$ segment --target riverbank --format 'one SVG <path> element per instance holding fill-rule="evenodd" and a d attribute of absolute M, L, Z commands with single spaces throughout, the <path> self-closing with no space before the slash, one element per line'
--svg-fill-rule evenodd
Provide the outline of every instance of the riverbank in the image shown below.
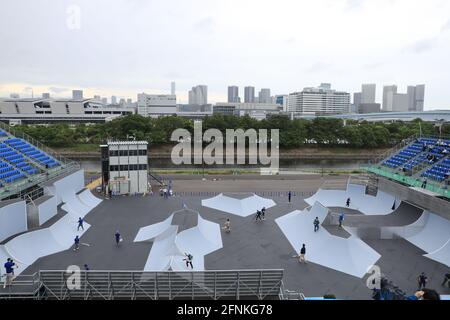
<path fill-rule="evenodd" d="M 389 148 L 361 149 L 343 148 L 309 147 L 303 147 L 305 148 L 285 149 L 280 149 L 280 159 L 316 160 L 356 160 L 367 161 L 379 155 L 383 154 L 389 150 Z M 87 145 L 78 145 L 72 148 L 66 148 L 54 149 L 65 157 L 76 159 L 100 160 L 100 151 L 98 146 L 86 144 Z M 168 145 L 164 145 L 162 146 L 150 146 L 149 151 L 149 159 L 171 159 L 172 146 Z"/>

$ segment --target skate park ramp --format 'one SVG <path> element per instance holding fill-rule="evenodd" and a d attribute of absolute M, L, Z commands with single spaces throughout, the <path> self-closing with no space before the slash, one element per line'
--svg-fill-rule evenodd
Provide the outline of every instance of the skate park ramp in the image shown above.
<path fill-rule="evenodd" d="M 202 200 L 202 206 L 235 215 L 242 217 L 247 217 L 255 214 L 257 210 L 261 210 L 264 206 L 267 210 L 268 209 L 277 205 L 272 199 L 263 198 L 258 196 L 254 194 L 224 194 L 222 193 L 215 197 L 208 199 Z"/>
<path fill-rule="evenodd" d="M 380 239 L 391 239 L 398 238 L 399 234 L 407 232 L 406 228 L 412 224 L 420 220 L 424 212 L 424 210 L 406 202 L 402 202 L 395 211 L 387 215 L 374 215 L 352 214 L 346 214 L 344 224 L 345 230 L 361 239 L 379 240 Z M 340 212 L 345 210 L 352 211 L 345 208 L 346 209 L 338 210 L 330 209 L 334 212 L 330 212 L 329 218 L 326 220 L 331 222 L 330 225 L 338 226 L 338 219 Z"/>
<path fill-rule="evenodd" d="M 172 269 L 174 271 L 190 271 L 191 269 L 186 267 L 185 258 L 185 252 L 193 255 L 193 271 L 204 271 L 204 256 L 223 247 L 221 235 L 221 230 L 218 224 L 203 219 L 198 212 L 188 209 L 175 212 L 165 220 L 159 223 L 149 226 L 140 229 L 134 241 L 134 242 L 153 241 L 152 247 L 146 263 L 144 267 L 144 271 L 164 271 Z M 176 223 L 184 223 L 188 223 L 188 226 L 176 225 Z M 195 218 L 195 225 L 192 224 Z"/>
<path fill-rule="evenodd" d="M 92 210 L 93 209 L 99 205 L 102 201 L 102 200 L 94 196 L 90 190 L 88 189 L 86 189 L 81 192 L 82 193 L 77 194 L 77 197 L 80 202 Z"/>
<path fill-rule="evenodd" d="M 448 267 L 450 267 L 450 239 L 449 239 L 444 246 L 433 252 L 426 255 L 424 256 L 426 257 L 433 260 L 441 263 L 447 266 Z"/>
<path fill-rule="evenodd" d="M 320 228 L 318 232 L 314 232 L 313 221 L 317 216 L 322 223 L 328 215 L 328 209 L 319 203 L 315 203 L 313 207 L 300 211 L 296 211 L 275 220 L 281 230 L 297 253 L 301 250 L 302 244 L 306 244 L 306 260 L 362 279 L 371 266 L 375 264 L 381 256 L 374 250 L 360 239 L 353 235 L 347 239 L 332 235 L 324 228 Z"/>
<path fill-rule="evenodd" d="M 77 234 L 80 238 L 89 229 L 90 225 L 84 222 L 84 230 L 77 231 L 77 222 L 68 214 L 66 214 L 51 226 L 46 228 L 22 234 L 7 242 L 0 250 L 0 258 L 3 252 L 16 261 L 19 267 L 15 272 L 17 275 L 24 271 L 29 266 L 39 259 L 43 257 L 70 249 L 74 243 L 74 239 Z"/>
<path fill-rule="evenodd" d="M 395 197 L 379 190 L 377 196 L 365 195 L 365 186 L 349 184 L 348 185 L 346 190 L 329 190 L 319 189 L 318 192 L 311 197 L 304 200 L 311 206 L 318 202 L 319 202 L 326 207 L 346 207 L 346 202 L 349 197 L 351 201 L 349 209 L 357 210 L 366 215 L 388 215 L 394 211 L 392 208 L 395 201 L 398 207 L 399 203 Z"/>

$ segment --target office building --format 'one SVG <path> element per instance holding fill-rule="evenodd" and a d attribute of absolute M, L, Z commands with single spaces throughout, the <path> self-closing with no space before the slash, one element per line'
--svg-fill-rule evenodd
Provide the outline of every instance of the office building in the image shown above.
<path fill-rule="evenodd" d="M 383 91 L 383 102 L 382 107 L 383 111 L 388 112 L 390 112 L 394 110 L 394 97 L 397 93 L 397 89 L 398 89 L 396 85 L 393 85 L 389 86 L 384 86 Z"/>
<path fill-rule="evenodd" d="M 261 89 L 261 90 L 258 95 L 258 101 L 259 103 L 263 103 L 267 104 L 272 102 L 271 96 L 271 92 L 270 89 Z"/>
<path fill-rule="evenodd" d="M 415 86 L 408 86 L 407 92 L 409 99 L 409 111 L 424 111 L 424 107 L 425 85 L 419 85 Z"/>
<path fill-rule="evenodd" d="M 42 98 L 45 99 L 50 99 L 50 93 L 42 93 Z"/>
<path fill-rule="evenodd" d="M 377 103 L 361 103 L 356 111 L 361 114 L 378 113 L 381 112 L 381 104 Z"/>
<path fill-rule="evenodd" d="M 72 93 L 72 99 L 75 100 L 83 100 L 83 91 L 81 90 L 73 90 Z"/>
<path fill-rule="evenodd" d="M 176 95 L 176 84 L 175 82 L 171 82 L 171 95 Z"/>
<path fill-rule="evenodd" d="M 137 113 L 143 116 L 157 117 L 166 115 L 171 115 L 176 114 L 177 110 L 176 95 L 152 95 L 143 93 L 137 96 Z"/>
<path fill-rule="evenodd" d="M 362 85 L 361 94 L 361 103 L 364 104 L 372 104 L 376 102 L 376 84 L 364 84 Z"/>
<path fill-rule="evenodd" d="M 193 87 L 189 92 L 189 104 L 196 105 L 204 105 L 208 104 L 208 89 L 206 85 L 200 85 Z"/>
<path fill-rule="evenodd" d="M 248 86 L 244 88 L 244 103 L 254 103 L 255 101 L 255 88 L 251 86 Z"/>
<path fill-rule="evenodd" d="M 282 106 L 283 113 L 288 111 L 288 95 L 276 95 L 275 98 L 275 104 Z"/>
<path fill-rule="evenodd" d="M 353 105 L 356 111 L 357 111 L 359 107 L 361 104 L 362 93 L 360 92 L 356 92 L 355 94 L 354 92 L 353 99 Z"/>
<path fill-rule="evenodd" d="M 283 111 L 283 107 L 278 104 L 267 103 L 269 104 L 259 103 L 216 103 L 213 107 L 213 114 L 235 115 L 239 116 L 248 115 L 256 119 L 260 120 L 267 117 L 268 115 L 281 113 Z"/>
<path fill-rule="evenodd" d="M 229 86 L 228 89 L 228 102 L 231 103 L 238 103 L 240 102 L 239 93 L 239 87 L 235 86 Z"/>
<path fill-rule="evenodd" d="M 106 96 L 105 98 L 102 98 L 101 100 L 104 106 L 105 104 L 105 107 L 108 103 Z"/>
<path fill-rule="evenodd" d="M 312 88 L 306 88 L 301 92 L 295 92 L 289 95 L 288 104 L 288 111 L 290 112 L 299 113 L 307 115 L 327 115 L 348 113 L 350 109 L 350 93 L 332 90 L 330 84 L 322 84 L 318 87 Z"/>
<path fill-rule="evenodd" d="M 117 97 L 116 96 L 112 96 L 111 99 L 111 105 L 117 105 Z"/>

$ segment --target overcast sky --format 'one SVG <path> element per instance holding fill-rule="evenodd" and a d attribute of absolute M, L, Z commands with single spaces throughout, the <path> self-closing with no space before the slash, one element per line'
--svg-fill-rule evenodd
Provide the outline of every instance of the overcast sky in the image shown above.
<path fill-rule="evenodd" d="M 170 91 L 170 81 L 176 81 L 179 102 L 186 102 L 188 90 L 194 85 L 205 84 L 209 87 L 210 102 L 226 101 L 227 85 L 239 85 L 243 97 L 243 86 L 250 85 L 272 89 L 272 94 L 288 93 L 329 81 L 336 89 L 352 92 L 360 90 L 361 83 L 377 83 L 377 99 L 381 102 L 382 84 L 398 84 L 400 90 L 405 92 L 408 84 L 426 84 L 426 109 L 450 109 L 450 1 L 446 0 L 179 0 L 32 0 L 0 0 L 0 96 L 7 96 L 14 91 L 24 97 L 49 92 L 54 96 L 70 96 L 72 89 L 83 89 L 86 96 L 100 95 L 136 98 L 138 92 L 165 93 Z"/>

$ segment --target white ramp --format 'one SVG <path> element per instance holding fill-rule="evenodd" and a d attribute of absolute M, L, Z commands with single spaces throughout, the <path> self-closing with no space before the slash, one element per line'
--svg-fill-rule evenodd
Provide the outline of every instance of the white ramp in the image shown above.
<path fill-rule="evenodd" d="M 436 251 L 443 247 L 447 243 L 450 238 L 450 221 L 430 212 L 425 212 L 425 218 L 424 225 L 421 231 L 414 235 L 409 237 L 405 237 L 405 239 L 426 252 L 431 253 Z"/>
<path fill-rule="evenodd" d="M 249 196 L 245 198 L 239 199 L 222 194 L 209 199 L 202 200 L 202 206 L 225 212 L 239 216 L 244 217 L 250 216 L 255 214 L 257 210 L 261 210 L 264 206 L 267 210 L 268 209 L 275 206 L 276 204 L 272 199 L 268 199 L 260 197 L 254 194 Z"/>
<path fill-rule="evenodd" d="M 295 211 L 285 216 L 276 219 L 276 222 L 296 252 L 300 252 L 303 243 L 306 245 L 306 260 L 362 279 L 372 265 L 373 266 L 379 259 L 382 256 L 357 237 L 353 236 L 347 239 L 342 238 L 332 235 L 325 229 L 321 227 L 318 232 L 314 232 L 313 221 L 317 216 L 322 223 L 329 211 L 318 202 L 310 210 L 300 211 Z"/>
<path fill-rule="evenodd" d="M 160 235 L 170 228 L 173 219 L 174 213 L 167 218 L 167 219 L 162 222 L 145 227 L 140 229 L 134 240 L 134 242 L 139 242 L 148 241 L 152 240 Z"/>
<path fill-rule="evenodd" d="M 174 253 L 174 249 L 175 239 L 177 235 L 177 226 L 171 226 L 160 234 L 155 239 L 146 263 L 144 267 L 144 271 L 166 271 L 170 269 L 171 264 L 172 260 L 172 256 Z"/>
<path fill-rule="evenodd" d="M 450 267 L 450 238 L 443 247 L 433 252 L 426 255 L 424 256 L 443 264 L 447 266 L 448 267 Z"/>
<path fill-rule="evenodd" d="M 65 202 L 62 206 L 61 208 L 68 212 L 71 215 L 75 217 L 80 217 L 84 218 L 92 209 L 81 203 L 81 201 L 77 198 L 75 194 L 70 194 L 65 197 L 64 202 Z"/>
<path fill-rule="evenodd" d="M 94 196 L 90 190 L 88 189 L 84 190 L 84 191 L 77 195 L 78 199 L 82 202 L 81 203 L 85 205 L 91 209 L 93 209 L 99 205 L 102 201 L 102 200 Z"/>
<path fill-rule="evenodd" d="M 146 227 L 140 229 L 134 241 L 135 242 L 140 242 L 153 240 L 153 245 L 146 263 L 144 267 L 144 271 L 162 271 L 171 269 L 175 271 L 188 271 L 193 270 L 185 264 L 185 252 L 194 256 L 193 263 L 194 271 L 204 271 L 204 256 L 212 252 L 222 248 L 221 228 L 218 224 L 203 219 L 198 212 L 194 212 L 197 214 L 197 226 L 183 231 L 177 234 L 178 226 L 172 226 L 174 213 L 162 222 Z"/>
<path fill-rule="evenodd" d="M 8 242 L 4 247 L 5 250 L 14 260 L 18 261 L 19 269 L 17 269 L 16 274 L 20 274 L 24 270 L 30 265 L 40 258 L 43 257 L 70 249 L 73 245 L 75 236 L 77 235 L 81 237 L 90 227 L 87 223 L 84 224 L 84 230 L 77 231 L 77 225 L 73 221 L 69 215 L 65 215 L 53 225 L 51 227 L 30 232 L 21 235 Z"/>
<path fill-rule="evenodd" d="M 390 214 L 395 210 L 392 210 L 393 205 L 396 198 L 384 192 L 379 191 L 376 197 L 365 194 L 365 187 L 360 185 L 355 185 L 349 184 L 346 190 L 325 190 L 321 189 L 313 196 L 304 200 L 311 206 L 318 202 L 327 207 L 346 207 L 346 202 L 349 197 L 351 201 L 349 209 L 357 210 L 366 215 L 386 215 Z M 399 201 L 397 201 L 396 206 L 400 205 Z"/>

